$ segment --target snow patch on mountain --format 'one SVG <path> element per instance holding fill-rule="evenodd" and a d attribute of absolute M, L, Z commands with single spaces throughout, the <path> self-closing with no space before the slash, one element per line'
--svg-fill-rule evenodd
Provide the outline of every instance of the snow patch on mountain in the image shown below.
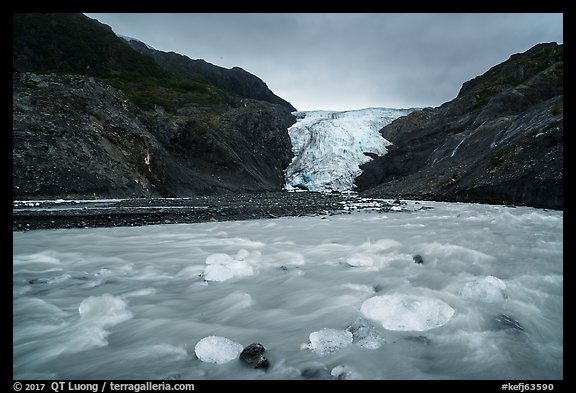
<path fill-rule="evenodd" d="M 387 146 L 392 144 L 380 135 L 379 130 L 397 118 L 408 114 L 414 109 L 368 108 L 348 111 L 309 111 L 293 112 L 297 119 L 296 123 L 288 129 L 291 140 L 294 157 L 291 163 L 285 171 L 286 183 L 285 188 L 290 191 L 301 189 L 323 192 L 336 191 L 347 191 L 354 189 L 354 181 L 362 172 L 359 166 L 372 159 L 364 153 L 370 153 L 381 156 L 387 153 Z"/>

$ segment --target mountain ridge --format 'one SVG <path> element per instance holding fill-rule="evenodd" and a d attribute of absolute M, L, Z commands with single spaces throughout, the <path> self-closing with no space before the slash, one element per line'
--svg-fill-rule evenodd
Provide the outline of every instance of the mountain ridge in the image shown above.
<path fill-rule="evenodd" d="M 269 94 L 264 98 L 277 99 L 273 102 L 243 96 L 221 84 L 222 88 L 208 80 L 206 73 L 196 76 L 167 70 L 151 56 L 137 52 L 109 27 L 81 14 L 13 14 L 13 198 L 48 197 L 135 197 L 180 196 L 281 190 L 284 185 L 284 170 L 291 160 L 291 146 L 287 129 L 295 120 L 291 113 L 292 106 L 272 93 L 260 79 L 244 71 L 234 71 Z"/>
<path fill-rule="evenodd" d="M 160 65 L 165 69 L 175 73 L 187 76 L 199 75 L 220 88 L 231 91 L 241 96 L 265 101 L 286 107 L 291 112 L 297 110 L 292 105 L 283 99 L 277 96 L 267 87 L 266 83 L 256 76 L 237 66 L 229 69 L 212 64 L 202 59 L 192 59 L 187 56 L 173 52 L 167 52 L 156 50 L 140 40 L 131 37 L 127 39 L 124 38 L 133 49 L 142 54 L 149 55 Z"/>
<path fill-rule="evenodd" d="M 275 95 L 261 79 L 238 67 L 228 69 L 175 53 L 159 51 L 132 37 L 119 38 L 110 27 L 81 14 L 13 14 L 13 197 L 21 199 L 36 197 L 169 197 L 246 192 L 280 191 L 285 187 L 287 170 L 295 155 L 288 130 L 300 115 L 290 103 Z M 379 134 L 391 143 L 385 150 L 363 151 L 361 174 L 353 180 L 357 190 L 364 196 L 425 199 L 525 205 L 563 209 L 563 44 L 543 43 L 515 55 L 463 84 L 456 98 L 437 107 L 417 109 L 380 129 Z"/>
<path fill-rule="evenodd" d="M 537 44 L 524 53 L 514 54 L 506 61 L 493 67 L 482 75 L 464 83 L 457 97 L 436 108 L 426 108 L 395 120 L 380 131 L 382 136 L 393 143 L 387 154 L 362 165 L 363 173 L 355 180 L 359 191 L 368 196 L 391 196 L 487 203 L 518 204 L 559 209 L 563 209 L 563 45 L 554 43 Z"/>

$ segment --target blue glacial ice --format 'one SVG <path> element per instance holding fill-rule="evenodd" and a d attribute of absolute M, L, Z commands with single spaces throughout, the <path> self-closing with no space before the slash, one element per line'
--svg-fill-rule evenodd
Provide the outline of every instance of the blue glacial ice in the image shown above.
<path fill-rule="evenodd" d="M 304 189 L 323 192 L 336 191 L 348 191 L 354 189 L 354 181 L 362 172 L 359 166 L 372 159 L 364 153 L 371 153 L 380 156 L 387 154 L 387 146 L 392 144 L 380 135 L 379 130 L 397 118 L 409 114 L 413 109 L 367 108 L 363 109 L 339 112 L 333 111 L 315 111 L 295 112 L 297 122 L 288 130 L 292 142 L 294 157 L 285 172 L 287 190 Z"/>

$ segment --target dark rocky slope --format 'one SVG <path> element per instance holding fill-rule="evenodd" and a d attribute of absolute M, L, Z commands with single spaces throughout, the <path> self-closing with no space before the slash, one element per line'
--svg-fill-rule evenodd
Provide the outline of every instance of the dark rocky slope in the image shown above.
<path fill-rule="evenodd" d="M 381 134 L 393 143 L 387 155 L 377 158 L 361 167 L 364 172 L 356 180 L 359 191 L 369 196 L 391 196 L 488 203 L 518 204 L 557 209 L 563 209 L 563 46 L 555 43 L 537 45 L 524 53 L 511 56 L 507 61 L 494 67 L 484 74 L 465 83 L 455 99 L 436 108 L 427 108 L 398 119 L 382 129 Z"/>
<path fill-rule="evenodd" d="M 82 15 L 70 14 L 15 14 L 13 32 L 13 199 L 68 197 L 135 197 L 180 196 L 281 190 L 284 184 L 284 170 L 291 160 L 292 154 L 287 128 L 295 122 L 290 104 L 273 94 L 260 79 L 244 71 L 240 72 L 238 87 L 247 80 L 244 93 L 210 81 L 208 75 L 177 73 L 165 68 L 151 56 L 139 53 L 114 34 L 110 28 Z M 238 71 L 228 70 L 236 76 Z"/>
<path fill-rule="evenodd" d="M 122 93 L 96 78 L 79 75 L 43 75 L 23 73 L 13 79 L 13 198 L 89 197 L 185 196 L 231 192 L 251 192 L 281 189 L 284 183 L 283 170 L 291 160 L 291 144 L 277 107 L 264 102 L 246 99 L 246 105 L 217 112 L 209 110 L 191 116 L 167 114 L 160 106 L 153 112 L 144 112 Z"/>

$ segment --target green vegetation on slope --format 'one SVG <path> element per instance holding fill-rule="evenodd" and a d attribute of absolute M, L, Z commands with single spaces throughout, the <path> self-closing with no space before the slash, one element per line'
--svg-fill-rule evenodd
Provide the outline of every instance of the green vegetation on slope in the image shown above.
<path fill-rule="evenodd" d="M 479 112 L 488 102 L 491 97 L 506 89 L 520 85 L 535 75 L 545 70 L 554 64 L 563 61 L 563 45 L 555 45 L 539 44 L 524 53 L 513 54 L 507 61 L 493 67 L 485 73 L 463 84 L 462 88 L 457 97 L 462 97 L 469 94 L 474 94 L 477 102 L 474 111 Z"/>
<path fill-rule="evenodd" d="M 163 106 L 166 110 L 170 111 L 187 104 L 206 105 L 211 106 L 216 105 L 229 104 L 232 94 L 225 92 L 202 78 L 195 79 L 181 74 L 177 75 L 166 70 L 156 63 L 152 57 L 139 53 L 131 48 L 125 41 L 116 36 L 109 27 L 81 14 L 13 14 L 13 72 L 23 72 L 89 75 L 103 79 L 115 87 L 123 91 L 137 104 L 144 109 L 149 109 L 155 104 Z"/>

